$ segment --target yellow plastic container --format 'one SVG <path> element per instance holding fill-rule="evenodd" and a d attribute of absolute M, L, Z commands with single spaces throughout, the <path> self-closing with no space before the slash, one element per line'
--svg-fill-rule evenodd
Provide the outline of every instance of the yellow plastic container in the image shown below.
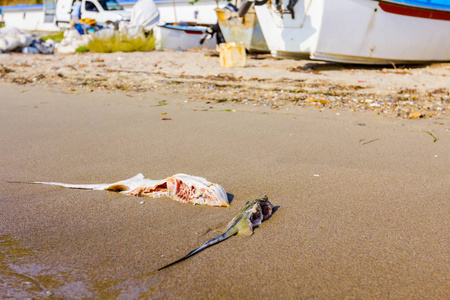
<path fill-rule="evenodd" d="M 223 43 L 219 44 L 220 65 L 225 68 L 245 67 L 246 61 L 246 53 L 244 43 L 237 44 L 233 42 L 231 43 Z"/>

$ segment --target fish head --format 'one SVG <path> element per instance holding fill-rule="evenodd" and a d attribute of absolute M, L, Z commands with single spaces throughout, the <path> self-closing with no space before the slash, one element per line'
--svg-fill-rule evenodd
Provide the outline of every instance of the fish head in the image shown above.
<path fill-rule="evenodd" d="M 244 207 L 238 215 L 230 222 L 229 227 L 234 225 L 235 223 L 238 228 L 238 235 L 252 235 L 254 227 L 259 225 L 265 220 L 271 216 L 273 211 L 273 205 L 269 201 L 267 196 L 264 197 L 251 202 L 247 201 Z"/>
<path fill-rule="evenodd" d="M 252 224 L 254 226 L 260 225 L 262 221 L 266 220 L 268 218 L 272 215 L 273 210 L 273 206 L 269 201 L 267 195 L 266 195 L 261 198 L 247 204 L 247 209 L 248 219 Z"/>
<path fill-rule="evenodd" d="M 269 218 L 272 215 L 273 211 L 273 206 L 269 201 L 267 195 L 266 195 L 261 198 L 262 199 L 256 200 L 259 202 L 261 209 L 263 221 Z"/>
<path fill-rule="evenodd" d="M 169 195 L 180 202 L 216 206 L 229 207 L 228 197 L 226 192 L 223 187 L 218 184 L 212 183 L 201 177 L 194 176 L 183 174 L 177 174 L 166 179 Z"/>

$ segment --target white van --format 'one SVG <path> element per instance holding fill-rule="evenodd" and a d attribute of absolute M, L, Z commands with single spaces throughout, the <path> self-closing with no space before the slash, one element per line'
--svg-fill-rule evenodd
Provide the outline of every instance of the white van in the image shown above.
<path fill-rule="evenodd" d="M 81 19 L 89 18 L 90 19 L 94 19 L 100 24 L 104 24 L 108 22 L 129 21 L 132 13 L 124 10 L 122 6 L 118 4 L 115 0 L 81 0 L 82 3 L 81 8 Z M 55 19 L 57 27 L 68 27 L 71 19 L 71 11 L 74 0 L 58 0 L 56 3 Z"/>

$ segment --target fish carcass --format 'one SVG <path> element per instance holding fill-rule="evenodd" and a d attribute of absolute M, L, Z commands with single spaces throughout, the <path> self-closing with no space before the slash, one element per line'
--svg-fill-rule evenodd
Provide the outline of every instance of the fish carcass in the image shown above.
<path fill-rule="evenodd" d="M 226 192 L 223 187 L 218 184 L 210 182 L 204 178 L 185 174 L 177 174 L 162 180 L 153 180 L 144 178 L 143 174 L 139 173 L 134 177 L 114 183 L 96 184 L 71 184 L 56 182 L 31 182 L 7 181 L 5 182 L 16 183 L 44 184 L 60 186 L 73 189 L 104 190 L 111 191 L 133 196 L 154 198 L 166 196 L 183 203 L 188 203 L 204 205 L 229 207 L 228 197 Z"/>
<path fill-rule="evenodd" d="M 259 199 L 251 202 L 247 201 L 241 210 L 231 221 L 228 225 L 226 232 L 221 235 L 206 242 L 198 248 L 192 251 L 182 258 L 171 263 L 157 270 L 159 271 L 182 261 L 204 250 L 209 247 L 219 243 L 235 235 L 252 235 L 255 227 L 260 225 L 264 221 L 268 219 L 273 214 L 273 206 L 269 201 L 266 195 Z"/>

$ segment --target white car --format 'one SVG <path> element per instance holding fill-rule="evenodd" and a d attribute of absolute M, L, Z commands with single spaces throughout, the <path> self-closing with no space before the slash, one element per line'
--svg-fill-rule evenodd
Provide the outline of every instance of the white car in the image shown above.
<path fill-rule="evenodd" d="M 82 3 L 81 8 L 81 15 L 80 19 L 95 19 L 100 24 L 104 24 L 108 22 L 129 21 L 132 13 L 124 10 L 123 7 L 114 0 L 81 0 Z M 56 24 L 60 27 L 68 27 L 70 21 L 73 2 L 72 0 L 59 0 L 56 4 Z"/>

